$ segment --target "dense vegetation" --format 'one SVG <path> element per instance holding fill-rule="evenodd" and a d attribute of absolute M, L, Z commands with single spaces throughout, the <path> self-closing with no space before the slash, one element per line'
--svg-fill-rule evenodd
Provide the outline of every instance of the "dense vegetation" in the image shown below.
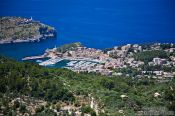
<path fill-rule="evenodd" d="M 144 61 L 146 63 L 150 62 L 154 59 L 153 58 L 159 57 L 160 58 L 169 58 L 169 56 L 165 51 L 159 50 L 151 50 L 153 51 L 148 51 L 140 52 L 135 55 L 135 59 L 137 60 Z"/>
<path fill-rule="evenodd" d="M 92 73 L 90 74 L 86 73 L 82 73 L 78 74 L 66 69 L 44 68 L 32 63 L 20 63 L 10 59 L 4 57 L 0 57 L 0 76 L 1 74 L 0 83 L 0 106 L 3 106 L 7 108 L 5 111 L 1 109 L 2 112 L 8 114 L 7 112 L 11 112 L 8 110 L 8 104 L 3 101 L 5 101 L 3 96 L 15 96 L 24 95 L 36 98 L 45 100 L 51 102 L 59 101 L 63 101 L 76 102 L 75 96 L 83 95 L 87 97 L 90 93 L 98 102 L 100 109 L 104 109 L 106 115 L 119 115 L 119 110 L 123 110 L 126 116 L 130 115 L 134 115 L 136 112 L 148 107 L 150 108 L 159 107 L 165 107 L 166 111 L 171 110 L 175 111 L 175 87 L 174 80 L 169 82 L 161 83 L 153 79 L 145 79 L 147 78 L 139 79 L 133 79 L 129 77 L 107 77 Z M 86 113 L 91 113 L 91 115 L 95 115 L 92 109 L 87 106 L 82 106 L 82 112 Z M 122 99 L 120 95 L 128 95 L 127 99 Z M 160 97 L 153 97 L 156 92 L 160 93 Z M 20 107 L 21 110 L 25 112 L 25 107 Z M 41 113 L 46 113 L 51 112 L 48 110 L 46 110 Z M 43 110 L 43 107 L 37 111 L 39 112 Z M 16 107 L 19 107 L 18 103 L 16 103 Z M 104 115 L 102 112 L 100 115 Z"/>
<path fill-rule="evenodd" d="M 28 19 L 17 17 L 0 17 L 0 28 L 1 26 L 0 33 L 0 40 L 5 40 L 10 41 L 19 39 L 22 40 L 26 40 L 30 38 L 37 38 L 44 37 L 44 35 L 47 35 L 52 34 L 56 35 L 55 29 L 54 28 L 43 24 L 39 22 L 34 21 L 30 19 Z"/>
<path fill-rule="evenodd" d="M 58 52 L 62 52 L 63 53 L 67 51 L 73 50 L 78 47 L 82 47 L 83 45 L 79 42 L 75 42 L 77 43 L 66 44 L 59 47 L 57 49 Z"/>
<path fill-rule="evenodd" d="M 42 68 L 35 64 L 25 63 L 19 63 L 12 60 L 7 60 L 3 58 L 1 58 L 0 73 L 1 76 L 0 81 L 1 82 L 0 87 L 0 92 L 3 93 L 11 92 L 15 94 L 22 94 L 27 95 L 32 97 L 43 98 L 46 100 L 52 101 L 55 100 L 70 100 L 70 101 L 74 100 L 74 97 L 73 96 L 68 90 L 64 88 L 63 84 L 60 79 L 53 75 L 49 74 L 48 69 Z"/>
<path fill-rule="evenodd" d="M 160 46 L 163 50 L 173 48 L 175 48 L 175 44 L 161 44 Z"/>

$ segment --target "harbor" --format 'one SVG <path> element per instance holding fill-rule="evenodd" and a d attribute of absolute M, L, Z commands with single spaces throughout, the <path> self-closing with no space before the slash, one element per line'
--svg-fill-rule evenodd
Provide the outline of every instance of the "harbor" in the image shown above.
<path fill-rule="evenodd" d="M 49 66 L 54 65 L 59 62 L 63 60 L 64 59 L 58 58 L 54 59 L 50 59 L 43 62 L 39 63 L 39 65 L 44 66 Z"/>
<path fill-rule="evenodd" d="M 74 59 L 64 58 L 66 59 L 62 58 L 56 58 L 52 59 L 52 58 L 50 59 L 39 63 L 40 66 L 53 66 L 57 67 L 55 66 L 60 63 L 62 61 L 67 61 L 67 63 L 64 63 L 66 64 L 62 66 L 62 67 L 74 70 L 79 70 L 88 69 L 92 68 L 98 64 L 99 64 L 99 62 L 95 62 L 90 60 L 82 59 L 83 60 L 78 59 Z"/>
<path fill-rule="evenodd" d="M 59 52 L 59 48 L 47 49 L 44 54 L 45 55 L 37 56 L 33 56 L 24 58 L 23 60 L 30 59 L 28 60 L 33 59 L 39 62 L 37 62 L 40 66 L 51 67 L 62 68 L 66 68 L 71 70 L 75 72 L 95 72 L 100 73 L 104 75 L 111 75 L 111 71 L 109 70 L 107 66 L 114 67 L 112 66 L 116 65 L 116 60 L 110 57 L 109 56 L 109 55 L 104 53 L 102 50 L 91 48 L 84 47 L 76 43 L 68 45 L 66 45 L 66 49 L 65 46 L 61 47 L 61 49 Z M 65 50 L 64 53 L 62 49 L 63 47 Z M 46 58 L 49 58 L 46 60 L 42 60 Z"/>
<path fill-rule="evenodd" d="M 83 70 L 93 68 L 97 63 L 89 61 L 71 61 L 68 63 L 67 64 L 66 68 L 72 69 L 75 70 Z"/>

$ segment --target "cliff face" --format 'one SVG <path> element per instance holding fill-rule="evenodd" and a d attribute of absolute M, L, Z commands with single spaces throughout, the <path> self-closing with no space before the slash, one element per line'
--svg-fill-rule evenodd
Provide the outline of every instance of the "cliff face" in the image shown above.
<path fill-rule="evenodd" d="M 6 43 L 25 42 L 29 42 L 38 41 L 42 39 L 49 38 L 54 38 L 56 35 L 56 30 L 52 27 L 41 23 L 37 21 L 35 21 L 31 19 L 24 18 L 18 17 L 0 17 L 0 42 L 1 44 Z"/>

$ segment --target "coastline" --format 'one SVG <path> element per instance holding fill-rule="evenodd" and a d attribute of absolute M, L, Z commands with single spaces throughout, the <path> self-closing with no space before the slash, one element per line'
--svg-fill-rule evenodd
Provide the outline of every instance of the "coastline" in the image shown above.
<path fill-rule="evenodd" d="M 25 57 L 21 60 L 25 61 L 26 60 L 35 60 L 45 58 L 49 58 L 48 60 L 42 61 L 38 65 L 45 66 L 51 66 L 55 65 L 61 61 L 65 60 L 69 60 L 70 62 L 65 65 L 64 68 L 67 68 L 75 72 L 95 72 L 99 73 L 103 75 L 111 76 L 116 74 L 114 70 L 112 69 L 123 69 L 129 67 L 139 70 L 139 66 L 140 67 L 144 65 L 155 66 L 157 65 L 162 66 L 168 65 L 167 66 L 175 65 L 174 60 L 175 62 L 175 54 L 173 55 L 175 52 L 175 44 L 166 44 L 156 43 L 148 45 L 130 44 L 129 44 L 122 46 L 114 46 L 113 48 L 106 50 L 103 51 L 99 49 L 89 48 L 82 46 L 81 47 L 81 42 L 78 46 L 77 43 L 70 43 L 57 48 L 56 47 L 51 49 L 46 49 L 44 55 L 34 56 Z M 168 77 L 172 77 L 175 73 L 169 73 Z M 145 60 L 145 58 L 149 57 L 149 61 Z M 168 54 L 172 54 L 169 57 Z M 164 76 L 166 77 L 166 71 Z M 157 72 L 153 72 L 156 73 L 157 75 Z M 139 72 L 142 73 L 144 72 Z"/>
<path fill-rule="evenodd" d="M 0 44 L 6 44 L 17 43 L 21 43 L 34 42 L 41 42 L 39 41 L 47 39 L 51 39 L 57 36 L 53 34 L 54 35 L 49 36 L 51 35 L 47 36 L 49 35 L 46 35 L 42 36 L 44 35 L 39 35 L 33 38 L 22 39 L 24 40 L 20 39 L 12 40 L 13 39 L 4 40 L 0 40 Z"/>

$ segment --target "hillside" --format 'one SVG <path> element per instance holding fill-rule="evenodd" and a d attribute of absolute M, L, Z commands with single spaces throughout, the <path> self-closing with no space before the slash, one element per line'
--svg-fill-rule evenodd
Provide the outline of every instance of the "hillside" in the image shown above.
<path fill-rule="evenodd" d="M 24 62 L 24 63 L 17 62 L 11 59 L 3 57 L 0 57 L 0 76 L 1 74 L 0 83 L 0 114 L 5 115 L 25 115 L 29 114 L 36 115 L 66 115 L 70 114 L 79 116 L 80 115 L 89 114 L 92 116 L 100 115 L 98 116 L 116 116 L 125 114 L 127 116 L 135 115 L 140 113 L 147 112 L 156 112 L 160 114 L 167 113 L 172 114 L 175 108 L 175 98 L 174 94 L 175 87 L 174 80 L 167 82 L 159 83 L 156 79 L 152 79 L 144 78 L 139 79 L 128 77 L 119 77 L 121 76 L 108 77 L 93 73 L 75 73 L 71 71 L 66 69 L 62 69 L 48 68 L 41 67 L 36 64 Z"/>
<path fill-rule="evenodd" d="M 57 51 L 63 53 L 70 50 L 73 50 L 79 47 L 83 47 L 83 46 L 80 42 L 76 42 L 74 43 L 66 44 L 61 46 L 57 48 Z"/>
<path fill-rule="evenodd" d="M 56 35 L 56 30 L 54 28 L 47 25 L 41 23 L 32 19 L 23 18 L 19 17 L 0 17 L 0 42 L 1 44 L 6 43 L 25 42 L 40 41 L 41 39 L 50 38 L 54 38 Z"/>

